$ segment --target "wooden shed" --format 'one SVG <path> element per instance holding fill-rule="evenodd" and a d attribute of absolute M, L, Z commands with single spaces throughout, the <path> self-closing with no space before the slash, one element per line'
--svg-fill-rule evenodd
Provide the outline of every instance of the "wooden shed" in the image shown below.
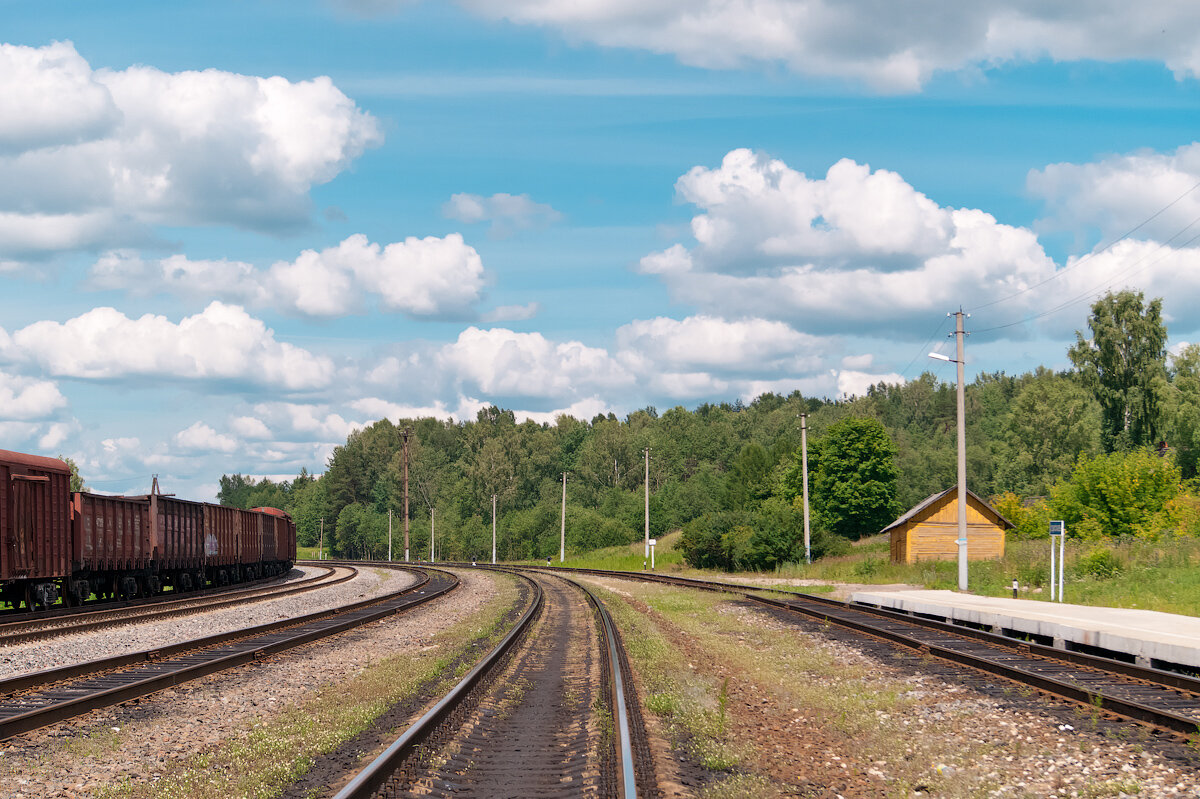
<path fill-rule="evenodd" d="M 931 496 L 915 506 L 882 531 L 890 534 L 890 551 L 892 563 L 911 563 L 924 560 L 952 560 L 958 558 L 958 498 L 957 485 Z M 1003 556 L 1005 549 L 1005 533 L 1015 526 L 973 492 L 967 490 L 967 554 L 969 560 L 997 559 Z"/>

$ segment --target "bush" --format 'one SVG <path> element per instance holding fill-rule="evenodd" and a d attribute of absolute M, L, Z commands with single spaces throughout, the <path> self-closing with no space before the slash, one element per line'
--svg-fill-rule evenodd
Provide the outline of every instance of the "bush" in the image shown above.
<path fill-rule="evenodd" d="M 1137 530 L 1138 537 L 1157 541 L 1161 536 L 1190 537 L 1200 536 L 1200 499 L 1190 494 L 1181 494 L 1167 502 L 1162 509 Z"/>
<path fill-rule="evenodd" d="M 1100 579 L 1111 579 L 1122 573 L 1124 567 L 1117 555 L 1110 549 L 1106 547 L 1098 547 L 1085 554 L 1075 563 L 1073 571 L 1080 575 Z"/>
<path fill-rule="evenodd" d="M 1049 522 L 1052 517 L 1052 511 L 1045 499 L 1036 499 L 1031 506 L 1026 506 L 1020 497 L 1010 491 L 991 499 L 992 506 L 1015 526 L 1013 533 L 1017 538 L 1026 539 L 1048 538 L 1049 534 Z"/>
<path fill-rule="evenodd" d="M 1149 523 L 1182 489 L 1182 476 L 1172 461 L 1144 450 L 1117 452 L 1093 458 L 1081 457 L 1069 480 L 1053 489 L 1052 507 L 1079 537 L 1092 540 L 1136 535 L 1154 535 Z"/>

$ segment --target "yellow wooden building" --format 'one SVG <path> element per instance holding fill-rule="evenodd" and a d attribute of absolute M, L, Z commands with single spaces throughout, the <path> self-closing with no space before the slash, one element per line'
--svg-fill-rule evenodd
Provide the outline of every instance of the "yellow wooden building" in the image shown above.
<path fill-rule="evenodd" d="M 904 514 L 882 531 L 890 534 L 890 551 L 892 563 L 911 563 L 924 560 L 952 560 L 958 558 L 958 498 L 957 485 L 942 492 L 930 496 Z M 1005 549 L 1005 535 L 1014 525 L 973 492 L 967 490 L 967 554 L 969 560 L 995 559 L 1003 556 Z"/>

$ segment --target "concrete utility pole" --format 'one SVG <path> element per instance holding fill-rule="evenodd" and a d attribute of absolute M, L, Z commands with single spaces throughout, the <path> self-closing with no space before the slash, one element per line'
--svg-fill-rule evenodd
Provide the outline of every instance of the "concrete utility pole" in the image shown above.
<path fill-rule="evenodd" d="M 392 534 L 392 515 L 393 517 L 392 509 L 388 508 L 388 561 L 391 562 L 393 557 Z"/>
<path fill-rule="evenodd" d="M 324 520 L 322 517 L 320 520 L 320 530 L 319 547 L 318 560 L 324 560 L 323 549 L 323 532 Z"/>
<path fill-rule="evenodd" d="M 940 353 L 932 352 L 928 356 L 945 361 L 956 362 L 957 382 L 956 400 L 957 410 L 957 487 L 958 509 L 957 521 L 958 535 L 958 587 L 960 591 L 968 591 L 967 503 L 965 419 L 964 376 L 964 338 L 966 334 L 963 325 L 966 314 L 961 310 L 952 314 L 956 319 L 956 358 L 952 359 Z"/>
<path fill-rule="evenodd" d="M 404 540 L 405 562 L 410 562 L 409 515 L 409 476 L 408 472 L 409 462 L 409 438 L 412 431 L 408 427 L 402 431 L 403 441 L 403 462 L 404 506 Z"/>
<path fill-rule="evenodd" d="M 968 591 L 968 565 L 966 461 L 964 378 L 964 314 L 961 309 L 955 314 L 956 321 L 957 423 L 958 535 L 959 556 L 958 561 L 958 586 L 960 591 Z"/>
<path fill-rule="evenodd" d="M 493 518 L 492 529 L 492 554 L 491 561 L 492 565 L 496 565 L 496 510 L 497 494 L 492 494 L 492 514 Z"/>
<path fill-rule="evenodd" d="M 430 510 L 431 521 L 430 544 L 430 554 L 429 559 L 431 563 L 435 562 L 435 541 L 434 537 L 435 513 L 435 509 L 431 507 Z"/>
<path fill-rule="evenodd" d="M 645 523 L 645 553 L 644 557 L 648 558 L 650 553 L 649 534 L 650 521 L 649 520 L 649 457 L 650 447 L 644 448 L 645 462 L 645 513 L 644 517 Z"/>
<path fill-rule="evenodd" d="M 565 519 L 566 497 L 566 488 L 567 472 L 562 472 L 562 507 L 561 518 L 560 541 L 560 563 L 565 562 Z"/>
<path fill-rule="evenodd" d="M 811 553 L 810 534 L 809 498 L 808 487 L 807 454 L 806 436 L 807 432 L 806 420 L 807 414 L 802 412 L 801 417 L 802 451 L 802 475 L 803 497 L 803 520 L 806 563 L 811 564 L 812 560 Z"/>

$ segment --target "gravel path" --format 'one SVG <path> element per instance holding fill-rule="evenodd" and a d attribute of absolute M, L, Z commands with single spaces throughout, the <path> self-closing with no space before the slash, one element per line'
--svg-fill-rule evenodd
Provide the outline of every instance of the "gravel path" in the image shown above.
<path fill-rule="evenodd" d="M 226 739 L 246 735 L 253 724 L 265 722 L 289 706 L 305 700 L 318 687 L 343 681 L 386 654 L 428 648 L 432 636 L 482 608 L 495 593 L 494 577 L 470 570 L 458 573 L 464 585 L 434 603 L 224 675 L 215 675 L 115 708 L 96 711 L 86 717 L 16 737 L 0 745 L 0 799 L 32 799 L 36 797 L 92 798 L 101 787 L 112 787 L 126 780 L 141 782 L 155 780 L 169 763 L 212 748 Z M 366 568 L 363 579 L 330 590 L 345 591 L 344 600 L 402 587 L 409 576 L 390 577 Z M 205 614 L 171 622 L 185 639 L 212 632 Z M 280 603 L 311 603 L 292 612 L 312 612 L 336 601 L 318 591 Z M 234 612 L 234 620 L 244 626 L 257 619 L 283 616 L 284 608 L 256 609 Z M 113 639 L 108 645 L 117 647 L 139 632 L 106 630 L 95 637 Z"/>
<path fill-rule="evenodd" d="M 404 589 L 417 580 L 412 573 L 374 568 L 361 568 L 354 579 L 338 585 L 278 599 L 257 601 L 238 606 L 155 622 L 140 622 L 0 648 L 0 680 L 23 674 L 146 650 L 338 607 L 356 601 Z M 324 569 L 297 567 L 289 583 L 322 573 Z"/>

